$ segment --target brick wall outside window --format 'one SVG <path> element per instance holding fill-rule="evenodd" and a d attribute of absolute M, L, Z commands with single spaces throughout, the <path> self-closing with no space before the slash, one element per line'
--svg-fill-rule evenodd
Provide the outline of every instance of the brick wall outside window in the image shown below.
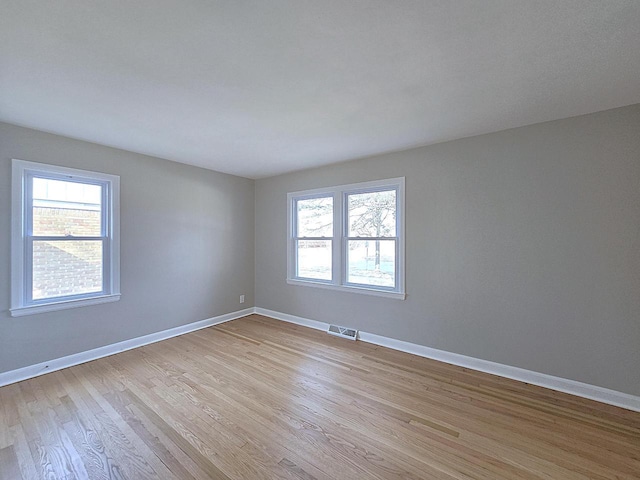
<path fill-rule="evenodd" d="M 63 241 L 34 241 L 33 262 L 33 300 L 101 291 L 102 287 L 102 241 L 67 240 Z M 67 235 L 80 236 L 100 236 L 100 211 L 90 210 L 34 207 L 33 216 L 33 229 L 35 235 L 54 235 L 63 237 Z"/>

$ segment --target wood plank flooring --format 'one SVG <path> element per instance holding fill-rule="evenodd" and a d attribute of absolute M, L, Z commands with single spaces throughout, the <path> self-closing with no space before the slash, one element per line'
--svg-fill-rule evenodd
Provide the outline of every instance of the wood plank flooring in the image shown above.
<path fill-rule="evenodd" d="M 332 337 L 324 333 L 255 315 L 0 388 L 0 479 L 290 479 L 640 479 L 640 414 L 595 402 L 367 344 Z"/>

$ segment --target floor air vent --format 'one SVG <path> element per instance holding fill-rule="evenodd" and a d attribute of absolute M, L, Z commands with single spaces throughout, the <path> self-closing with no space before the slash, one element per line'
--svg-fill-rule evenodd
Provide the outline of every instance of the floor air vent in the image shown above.
<path fill-rule="evenodd" d="M 337 336 L 350 339 L 355 341 L 357 339 L 357 335 L 358 331 L 354 329 L 339 326 L 335 325 L 330 325 L 328 329 L 328 333 Z"/>

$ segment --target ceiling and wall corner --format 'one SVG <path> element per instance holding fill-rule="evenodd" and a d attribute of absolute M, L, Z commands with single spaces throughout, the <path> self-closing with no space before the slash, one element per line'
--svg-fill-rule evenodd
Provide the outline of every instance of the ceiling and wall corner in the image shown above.
<path fill-rule="evenodd" d="M 135 2 L 86 0 L 54 2 L 24 0 L 2 2 L 0 21 L 0 121 L 242 176 L 257 178 L 531 124 L 640 103 L 640 3 L 636 0 L 502 0 L 441 2 L 420 0 L 398 2 L 326 0 L 322 2 L 287 0 L 229 2 L 225 1 L 139 0 Z"/>

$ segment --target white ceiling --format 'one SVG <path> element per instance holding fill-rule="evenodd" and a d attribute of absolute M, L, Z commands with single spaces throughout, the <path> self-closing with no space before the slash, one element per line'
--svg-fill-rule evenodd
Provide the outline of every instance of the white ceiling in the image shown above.
<path fill-rule="evenodd" d="M 449 1 L 405 0 L 228 0 L 70 0 L 64 1 L 0 0 L 0 120 L 33 128 L 238 175 L 255 178 L 544 121 L 572 116 L 640 102 L 640 0 L 454 0 Z"/>

